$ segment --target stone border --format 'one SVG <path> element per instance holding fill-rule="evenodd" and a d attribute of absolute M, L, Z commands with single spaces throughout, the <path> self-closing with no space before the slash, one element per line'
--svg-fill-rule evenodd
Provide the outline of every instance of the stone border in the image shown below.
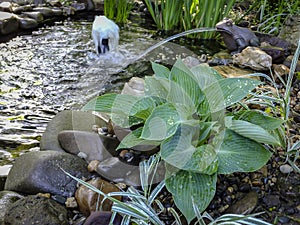
<path fill-rule="evenodd" d="M 0 1 L 0 43 L 5 42 L 18 35 L 21 35 L 25 33 L 30 33 L 34 30 L 46 24 L 53 23 L 53 22 L 71 17 L 77 16 L 83 13 L 100 14 L 103 12 L 103 1 L 95 0 L 79 0 L 68 5 L 64 5 L 58 0 L 34 0 L 28 1 L 28 0 Z"/>

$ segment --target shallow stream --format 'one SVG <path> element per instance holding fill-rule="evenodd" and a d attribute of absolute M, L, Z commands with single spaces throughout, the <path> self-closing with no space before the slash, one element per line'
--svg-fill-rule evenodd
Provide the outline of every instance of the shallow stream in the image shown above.
<path fill-rule="evenodd" d="M 95 54 L 94 45 L 91 36 L 92 19 L 82 19 L 80 20 L 69 20 L 57 22 L 52 26 L 46 26 L 34 32 L 30 35 L 24 35 L 13 39 L 8 42 L 0 44 L 0 165 L 8 164 L 21 153 L 28 151 L 39 150 L 39 140 L 48 122 L 57 112 L 67 109 L 79 109 L 90 99 L 102 93 L 110 91 L 119 91 L 125 82 L 133 76 L 140 76 L 151 75 L 150 60 L 172 65 L 177 57 L 195 56 L 193 52 L 183 46 L 168 42 L 152 51 L 144 57 L 136 61 L 139 56 L 161 39 L 157 40 L 153 36 L 155 31 L 143 28 L 134 23 L 130 23 L 120 28 L 120 36 L 119 51 L 106 54 L 99 57 Z M 208 52 L 202 46 L 198 46 L 197 56 Z"/>

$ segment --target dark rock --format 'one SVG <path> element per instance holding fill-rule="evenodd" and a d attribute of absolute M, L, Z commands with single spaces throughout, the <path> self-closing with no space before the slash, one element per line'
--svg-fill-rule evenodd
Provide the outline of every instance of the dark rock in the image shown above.
<path fill-rule="evenodd" d="M 300 16 L 298 15 L 288 15 L 283 26 L 281 28 L 279 35 L 280 38 L 284 39 L 289 42 L 295 46 L 299 45 L 298 44 L 300 33 Z"/>
<path fill-rule="evenodd" d="M 14 14 L 6 12 L 0 12 L 0 34 L 7 34 L 15 32 L 18 30 L 19 24 L 17 19 Z"/>
<path fill-rule="evenodd" d="M 0 194 L 0 224 L 4 223 L 3 222 L 4 217 L 5 213 L 6 212 L 8 207 L 16 201 L 22 198 L 23 198 L 23 196 L 15 192 L 9 191 L 1 191 Z"/>
<path fill-rule="evenodd" d="M 83 3 L 81 3 L 75 2 L 70 5 L 77 11 L 84 11 L 86 9 L 86 5 Z"/>
<path fill-rule="evenodd" d="M 22 6 L 14 6 L 12 10 L 13 10 L 13 13 L 17 14 L 21 14 L 22 12 L 31 11 L 32 9 L 33 8 L 29 5 L 26 5 Z"/>
<path fill-rule="evenodd" d="M 40 144 L 41 150 L 48 150 L 65 151 L 60 145 L 58 139 L 58 135 L 61 131 L 66 130 L 92 131 L 93 125 L 98 125 L 98 127 L 102 127 L 106 125 L 105 121 L 96 116 L 89 112 L 79 111 L 70 111 L 66 110 L 58 113 L 49 123 L 42 137 Z"/>
<path fill-rule="evenodd" d="M 263 199 L 264 205 L 265 203 L 267 207 L 270 208 L 274 207 L 278 207 L 280 206 L 280 202 L 279 195 L 266 195 Z"/>
<path fill-rule="evenodd" d="M 20 199 L 14 203 L 9 206 L 5 214 L 4 221 L 3 225 L 22 225 L 26 224 L 37 225 L 45 224 L 50 225 L 69 225 L 69 217 L 67 209 L 63 206 L 51 199 L 46 198 L 37 196 L 27 196 L 27 197 Z"/>
<path fill-rule="evenodd" d="M 93 224 L 101 225 L 105 225 L 109 224 L 112 214 L 111 212 L 99 211 L 95 211 L 97 212 L 92 212 L 91 214 L 86 220 L 84 224 L 85 225 L 95 225 Z M 118 213 L 113 222 L 113 225 L 119 225 L 121 222 L 121 216 L 119 216 Z"/>
<path fill-rule="evenodd" d="M 97 168 L 96 170 L 98 174 L 99 174 L 110 181 L 116 182 L 116 183 L 120 182 L 124 183 L 128 185 L 136 186 L 140 186 L 140 185 L 139 167 L 127 164 L 120 161 L 119 158 L 115 157 L 111 157 L 99 163 Z"/>
<path fill-rule="evenodd" d="M 32 11 L 39 12 L 45 17 L 48 18 L 52 16 L 54 16 L 54 14 L 51 8 L 45 7 L 37 7 L 32 9 L 34 10 Z"/>
<path fill-rule="evenodd" d="M 250 192 L 244 196 L 241 200 L 239 200 L 228 208 L 226 211 L 226 213 L 244 214 L 248 214 L 251 213 L 256 206 L 258 202 L 258 194 L 255 192 Z"/>
<path fill-rule="evenodd" d="M 86 155 L 85 160 L 88 162 L 95 160 L 102 161 L 107 158 L 111 156 L 109 152 L 104 146 L 101 141 L 99 135 L 93 132 L 84 131 L 64 130 L 65 131 L 61 131 L 58 135 L 58 139 L 60 144 L 64 150 L 68 152 L 73 154 L 78 155 L 80 152 L 85 154 Z M 111 150 L 115 151 L 115 149 Z"/>
<path fill-rule="evenodd" d="M 49 193 L 56 195 L 61 195 L 67 197 L 73 196 L 76 190 L 76 184 L 78 183 L 62 171 L 62 169 L 79 178 L 86 177 L 87 179 L 90 175 L 87 170 L 87 165 L 85 161 L 76 156 L 67 153 L 54 151 L 39 151 L 35 152 L 30 152 L 22 155 L 16 159 L 15 163 L 10 171 L 5 184 L 5 190 L 10 190 L 28 194 Z"/>
<path fill-rule="evenodd" d="M 292 55 L 288 56 L 284 61 L 283 64 L 288 67 L 290 68 L 292 61 L 294 56 Z M 296 66 L 296 71 L 300 71 L 300 60 L 298 60 Z"/>
<path fill-rule="evenodd" d="M 95 192 L 89 188 L 83 185 L 80 185 L 75 194 L 75 197 L 79 207 L 81 213 L 82 213 L 87 216 L 88 216 L 98 208 L 99 210 L 101 207 L 101 211 L 110 211 L 112 206 L 112 202 L 108 199 L 106 199 L 103 203 L 103 196 Z M 87 182 L 90 184 L 106 194 L 113 192 L 118 192 L 119 188 L 113 184 L 106 181 L 100 178 L 96 178 L 89 181 Z M 121 196 L 115 196 L 113 197 L 117 199 L 121 202 Z"/>
<path fill-rule="evenodd" d="M 39 23 L 41 23 L 44 19 L 44 17 L 42 13 L 40 12 L 23 12 L 22 15 L 24 15 L 28 16 L 28 17 L 33 19 L 37 21 Z"/>
<path fill-rule="evenodd" d="M 18 17 L 19 23 L 19 27 L 22 29 L 33 29 L 37 27 L 38 27 L 38 22 L 35 20 L 31 18 L 26 18 Z"/>
<path fill-rule="evenodd" d="M 0 166 L 0 190 L 1 192 L 4 188 L 4 184 L 5 186 L 6 179 L 12 166 L 13 165 L 3 165 L 5 166 Z"/>

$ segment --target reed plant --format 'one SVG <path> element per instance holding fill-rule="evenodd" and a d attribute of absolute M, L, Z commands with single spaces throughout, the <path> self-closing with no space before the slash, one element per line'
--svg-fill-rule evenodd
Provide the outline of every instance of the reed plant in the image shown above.
<path fill-rule="evenodd" d="M 156 1 L 148 0 L 144 0 L 151 15 L 158 29 L 166 31 L 174 30 L 188 30 L 196 28 L 205 27 L 209 28 L 214 27 L 217 22 L 221 20 L 229 14 L 232 7 L 236 0 L 161 0 L 163 1 L 155 0 Z M 200 34 L 202 38 L 211 38 L 215 33 L 208 33 L 196 34 L 198 37 Z"/>
<path fill-rule="evenodd" d="M 130 12 L 132 8 L 133 4 L 133 0 L 104 0 L 104 15 L 109 18 L 114 20 L 115 22 L 120 23 L 126 23 Z"/>

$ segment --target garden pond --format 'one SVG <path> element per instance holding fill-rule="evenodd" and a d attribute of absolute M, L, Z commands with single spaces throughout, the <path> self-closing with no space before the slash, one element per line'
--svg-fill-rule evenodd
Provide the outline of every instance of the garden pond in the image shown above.
<path fill-rule="evenodd" d="M 122 88 L 124 83 L 134 76 L 142 77 L 151 74 L 150 60 L 172 65 L 177 57 L 197 56 L 182 44 L 166 43 L 148 52 L 149 48 L 158 43 L 163 38 L 155 38 L 155 31 L 132 22 L 120 28 L 120 36 L 119 51 L 100 56 L 95 55 L 94 44 L 91 37 L 91 31 L 93 16 L 85 16 L 84 19 L 78 19 L 61 21 L 42 27 L 30 34 L 16 37 L 5 43 L 0 43 L 0 165 L 8 164 L 20 154 L 27 151 L 38 150 L 40 138 L 48 122 L 57 112 L 69 109 L 74 110 L 79 109 L 92 98 L 102 93 L 110 91 L 117 92 Z M 193 50 L 197 55 L 214 53 L 219 50 L 214 46 L 211 50 L 208 42 L 206 46 L 194 44 Z M 139 22 L 146 22 L 138 18 Z"/>

